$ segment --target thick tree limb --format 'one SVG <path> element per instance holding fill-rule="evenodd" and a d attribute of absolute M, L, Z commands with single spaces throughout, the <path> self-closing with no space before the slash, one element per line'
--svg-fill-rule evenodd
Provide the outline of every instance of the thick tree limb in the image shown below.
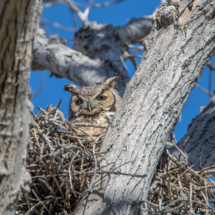
<path fill-rule="evenodd" d="M 214 0 L 194 0 L 191 4 L 187 5 L 188 0 L 181 0 L 178 5 L 175 1 L 174 5 L 170 2 L 157 10 L 153 15 L 154 22 L 152 31 L 148 39 L 144 44 L 145 50 L 144 57 L 137 71 L 132 79 L 127 86 L 126 91 L 120 106 L 116 114 L 111 123 L 102 146 L 102 151 L 109 151 L 104 156 L 106 160 L 100 164 L 104 166 L 115 161 L 114 165 L 109 165 L 103 168 L 104 171 L 109 171 L 116 166 L 119 166 L 130 161 L 132 162 L 120 167 L 119 172 L 133 174 L 147 174 L 146 178 L 134 178 L 110 175 L 110 176 L 102 179 L 102 183 L 93 184 L 94 189 L 93 193 L 86 196 L 77 208 L 74 214 L 143 214 L 140 209 L 144 206 L 135 202 L 146 201 L 149 188 L 156 167 L 160 156 L 162 153 L 164 145 L 177 122 L 188 96 L 195 85 L 198 79 L 210 58 L 215 54 L 215 18 L 214 14 L 215 4 Z"/>
<path fill-rule="evenodd" d="M 42 0 L 5 0 L 0 3 L 0 44 L 1 48 L 0 53 L 0 134 L 0 215 L 15 214 L 16 206 L 21 188 L 26 191 L 27 187 L 26 183 L 30 180 L 30 175 L 25 170 L 25 161 L 27 153 L 27 145 L 29 141 L 29 134 L 30 112 L 31 104 L 28 97 L 29 91 L 28 83 L 29 79 L 32 53 L 32 43 L 36 25 L 39 25 L 39 20 L 42 9 Z"/>
<path fill-rule="evenodd" d="M 183 151 L 187 152 L 188 156 L 188 162 L 194 162 L 194 164 L 193 168 L 197 170 L 201 170 L 200 162 L 203 168 L 204 167 L 208 167 L 215 164 L 215 132 L 214 134 L 215 123 L 214 118 L 215 120 L 215 97 L 214 95 L 209 105 L 206 107 L 204 109 L 198 116 L 193 119 L 191 124 L 188 127 L 188 131 L 186 135 L 178 142 L 177 147 L 182 148 L 185 141 L 188 137 L 189 136 L 190 138 Z M 175 151 L 175 150 L 174 148 L 169 150 L 173 155 Z"/>
<path fill-rule="evenodd" d="M 145 37 L 151 30 L 151 18 L 142 18 L 140 19 L 133 19 L 126 25 L 122 27 L 114 27 L 111 25 L 102 26 L 95 23 L 91 23 L 87 26 L 81 28 L 75 35 L 73 50 L 65 46 L 65 42 L 55 35 L 54 37 L 47 39 L 41 30 L 40 31 L 35 39 L 32 69 L 35 70 L 47 69 L 51 72 L 59 76 L 65 77 L 81 86 L 95 85 L 97 83 L 103 83 L 107 78 L 115 76 L 121 76 L 122 79 L 118 83 L 117 88 L 120 94 L 123 95 L 125 90 L 126 85 L 129 80 L 128 72 L 124 64 L 123 55 L 127 47 L 130 43 L 137 43 L 139 39 Z"/>
<path fill-rule="evenodd" d="M 100 59 L 94 60 L 89 58 L 81 53 L 67 47 L 64 40 L 56 35 L 47 39 L 46 38 L 44 31 L 40 29 L 39 33 L 35 39 L 34 50 L 34 56 L 32 66 L 32 70 L 39 70 L 48 69 L 55 74 L 59 76 L 67 78 L 71 80 L 81 86 L 95 85 L 96 81 L 101 82 L 105 81 L 107 75 L 102 67 L 102 63 Z M 93 76 L 93 80 L 89 79 Z"/>

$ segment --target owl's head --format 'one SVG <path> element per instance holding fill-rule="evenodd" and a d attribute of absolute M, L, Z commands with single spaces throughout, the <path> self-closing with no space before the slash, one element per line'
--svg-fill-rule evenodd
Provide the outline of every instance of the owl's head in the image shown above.
<path fill-rule="evenodd" d="M 114 87 L 119 79 L 121 78 L 119 77 L 113 77 L 108 79 L 105 83 L 92 86 L 83 87 L 79 88 L 74 85 L 70 84 L 65 86 L 64 89 L 65 90 L 71 93 L 72 95 L 70 102 L 69 111 L 69 119 L 70 121 L 75 119 L 80 116 L 92 116 L 99 113 L 103 111 L 111 112 L 115 112 L 118 107 L 119 103 L 121 99 L 117 91 Z"/>

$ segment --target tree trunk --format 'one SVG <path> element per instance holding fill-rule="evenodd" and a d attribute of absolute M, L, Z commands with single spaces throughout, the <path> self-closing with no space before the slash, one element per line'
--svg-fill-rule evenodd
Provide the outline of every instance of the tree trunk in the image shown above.
<path fill-rule="evenodd" d="M 204 109 L 200 114 L 193 119 L 191 124 L 188 126 L 188 130 L 187 133 L 177 144 L 179 148 L 182 148 L 185 142 L 185 141 L 188 137 L 190 138 L 185 147 L 183 151 L 187 153 L 188 157 L 188 161 L 189 163 L 193 163 L 194 161 L 194 165 L 192 168 L 196 170 L 200 170 L 202 165 L 202 167 L 208 167 L 215 164 L 215 134 L 214 130 L 215 126 L 215 95 L 214 95 L 209 105 L 206 107 Z M 174 147 L 173 146 L 173 148 L 169 150 L 173 155 L 176 151 Z M 201 167 L 200 165 L 201 162 Z"/>
<path fill-rule="evenodd" d="M 165 143 L 177 122 L 186 101 L 190 93 L 209 60 L 215 53 L 215 15 L 214 17 L 215 3 L 213 0 L 182 0 L 166 4 L 157 9 L 153 15 L 153 26 L 152 31 L 148 39 L 144 44 L 145 52 L 141 63 L 137 71 L 132 79 L 128 84 L 121 104 L 115 116 L 111 122 L 101 149 L 102 151 L 107 152 L 100 166 L 101 170 L 108 172 L 102 176 L 97 176 L 92 179 L 92 188 L 79 204 L 75 212 L 76 215 L 81 214 L 143 214 L 143 203 L 147 198 L 149 187 Z M 111 174 L 112 171 L 137 175 L 138 177 Z"/>
<path fill-rule="evenodd" d="M 21 187 L 23 190 L 27 189 L 26 184 L 25 184 L 30 177 L 25 171 L 25 163 L 27 151 L 27 145 L 29 141 L 29 129 L 31 102 L 28 97 L 30 90 L 28 85 L 29 79 L 32 55 L 32 43 L 36 25 L 38 25 L 40 17 L 42 2 L 42 0 L 5 0 L 0 3 L 0 58 L 0 214 L 4 215 L 9 214 L 15 214 L 16 207 Z"/>

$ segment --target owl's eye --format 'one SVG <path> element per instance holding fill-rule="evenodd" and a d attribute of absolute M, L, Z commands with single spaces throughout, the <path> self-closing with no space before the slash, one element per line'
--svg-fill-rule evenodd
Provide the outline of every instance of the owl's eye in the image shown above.
<path fill-rule="evenodd" d="M 107 97 L 103 95 L 99 95 L 98 97 L 97 95 L 97 100 L 102 101 L 106 100 Z"/>
<path fill-rule="evenodd" d="M 76 105 L 81 105 L 83 101 L 79 98 L 79 99 L 76 100 Z"/>

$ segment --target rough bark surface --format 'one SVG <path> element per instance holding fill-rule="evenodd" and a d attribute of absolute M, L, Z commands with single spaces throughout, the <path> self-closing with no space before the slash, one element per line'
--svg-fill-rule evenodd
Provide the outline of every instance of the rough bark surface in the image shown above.
<path fill-rule="evenodd" d="M 101 184 L 101 175 L 93 178 L 93 188 L 83 200 L 76 209 L 75 214 L 144 214 L 142 201 L 147 200 L 148 191 L 156 166 L 163 151 L 164 145 L 177 122 L 186 101 L 208 61 L 215 53 L 215 18 L 214 14 L 215 8 L 215 2 L 212 0 L 196 0 L 188 2 L 187 0 L 183 0 L 178 3 L 176 2 L 163 5 L 153 14 L 153 27 L 150 35 L 148 39 L 144 44 L 145 52 L 141 63 L 137 71 L 132 79 L 128 84 L 122 101 L 120 106 L 108 129 L 105 139 L 102 146 L 102 151 L 107 151 L 105 158 L 101 165 L 102 170 L 109 171 L 118 171 L 124 173 L 139 175 L 145 175 L 145 177 L 134 177 L 119 175 L 108 174 L 103 176 Z"/>
<path fill-rule="evenodd" d="M 114 27 L 111 25 L 101 25 L 94 23 L 88 23 L 88 26 L 83 26 L 75 35 L 73 49 L 68 48 L 64 40 L 56 35 L 48 39 L 46 37 L 41 29 L 35 40 L 34 47 L 32 69 L 37 70 L 47 69 L 56 75 L 68 78 L 70 80 L 81 86 L 87 86 L 94 85 L 97 83 L 103 83 L 109 78 L 115 76 L 120 76 L 121 78 L 116 87 L 121 95 L 123 95 L 127 84 L 129 80 L 129 76 L 126 68 L 124 62 L 125 53 L 130 43 L 137 43 L 142 38 L 150 33 L 152 22 L 151 18 L 142 18 L 138 19 L 132 19 L 127 25 L 120 27 Z"/>
<path fill-rule="evenodd" d="M 42 0 L 8 0 L 4 1 L 1 1 L 0 18 L 0 93 L 0 214 L 15 214 L 16 207 L 21 187 L 24 191 L 27 188 L 25 184 L 30 177 L 25 170 L 25 163 L 27 151 L 27 145 L 29 141 L 29 133 L 30 111 L 31 105 L 28 96 L 30 90 L 28 85 L 32 54 L 32 44 L 34 31 L 40 17 L 40 13 L 42 4 Z"/>
<path fill-rule="evenodd" d="M 189 135 L 190 138 L 183 151 L 188 153 L 187 154 L 188 156 L 188 160 L 189 164 L 194 162 L 194 166 L 192 168 L 196 170 L 200 170 L 201 169 L 200 162 L 202 166 L 203 167 L 207 167 L 215 164 L 215 135 L 214 131 L 215 125 L 215 97 L 214 95 L 210 103 L 207 107 L 205 107 L 201 114 L 200 114 L 192 120 L 192 123 L 188 126 L 188 130 L 187 133 L 178 143 L 179 148 L 182 148 L 185 142 Z M 169 150 L 173 155 L 175 151 L 175 150 L 174 148 Z"/>

